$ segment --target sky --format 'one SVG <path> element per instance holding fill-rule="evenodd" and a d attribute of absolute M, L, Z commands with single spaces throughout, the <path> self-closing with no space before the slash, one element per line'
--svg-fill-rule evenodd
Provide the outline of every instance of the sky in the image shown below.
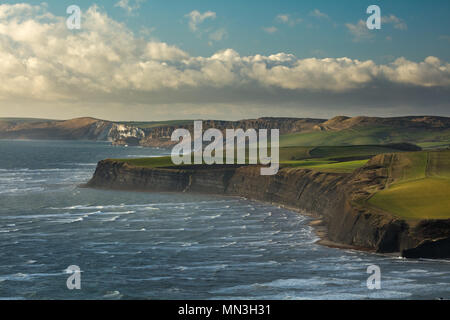
<path fill-rule="evenodd" d="M 223 119 L 229 120 L 267 116 L 329 118 L 339 115 L 397 116 L 406 115 L 435 115 L 450 116 L 450 2 L 446 0 L 423 1 L 411 0 L 368 1 L 362 0 L 277 1 L 235 0 L 118 0 L 98 1 L 76 0 L 49 0 L 43 1 L 0 1 L 0 117 L 31 117 L 63 119 L 85 116 L 114 120 Z M 381 8 L 381 30 L 369 30 L 366 25 L 368 6 L 376 4 Z M 70 15 L 66 11 L 72 4 L 81 8 L 80 29 L 69 29 L 66 22 Z"/>

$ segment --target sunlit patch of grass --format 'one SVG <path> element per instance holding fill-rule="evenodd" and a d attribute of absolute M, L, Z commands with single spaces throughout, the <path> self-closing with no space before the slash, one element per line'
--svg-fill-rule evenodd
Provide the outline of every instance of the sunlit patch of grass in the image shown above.
<path fill-rule="evenodd" d="M 133 159 L 114 159 L 115 161 L 124 162 L 130 165 L 138 167 L 156 168 L 159 167 L 169 167 L 174 166 L 174 165 L 170 156 L 166 156 L 162 157 L 141 158 Z"/>
<path fill-rule="evenodd" d="M 369 204 L 392 213 L 400 217 L 408 219 L 446 219 L 450 218 L 450 150 L 448 151 L 441 151 L 409 153 L 396 154 L 389 173 L 391 182 L 386 189 L 377 193 L 369 200 Z"/>
<path fill-rule="evenodd" d="M 446 219 L 450 218 L 450 179 L 427 178 L 414 181 L 393 185 L 387 189 L 379 192 L 372 197 L 369 201 L 370 204 L 385 210 L 403 218 L 410 219 Z"/>
<path fill-rule="evenodd" d="M 325 160 L 305 160 L 301 161 L 288 161 L 282 162 L 282 166 L 302 167 L 300 168 L 310 169 L 323 172 L 348 173 L 350 173 L 366 164 L 368 160 L 360 160 L 354 161 L 340 162 Z"/>

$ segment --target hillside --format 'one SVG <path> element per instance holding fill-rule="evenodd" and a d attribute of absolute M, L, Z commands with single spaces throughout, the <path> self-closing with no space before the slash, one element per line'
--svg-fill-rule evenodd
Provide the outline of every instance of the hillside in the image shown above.
<path fill-rule="evenodd" d="M 444 147 L 450 145 L 450 118 L 440 117 L 416 117 L 382 118 L 358 117 L 351 118 L 345 117 L 337 117 L 316 126 L 312 131 L 301 133 L 287 134 L 282 137 L 280 142 L 282 146 L 333 146 L 356 145 L 375 145 L 406 142 L 416 144 L 424 148 L 435 147 Z"/>
<path fill-rule="evenodd" d="M 369 200 L 369 204 L 390 212 L 400 217 L 408 219 L 450 219 L 450 150 L 444 151 L 423 152 L 395 154 L 389 161 L 389 174 L 386 181 L 385 189 L 377 193 Z"/>
<path fill-rule="evenodd" d="M 168 146 L 176 144 L 170 140 L 171 133 L 178 128 L 183 128 L 193 131 L 193 120 L 188 120 L 153 122 L 114 122 L 85 117 L 68 120 L 24 119 L 0 118 L 0 139 L 50 139 L 73 140 L 108 140 L 118 144 L 150 146 Z M 223 131 L 232 128 L 241 128 L 245 130 L 250 128 L 259 129 L 270 129 L 275 128 L 279 129 L 281 134 L 309 131 L 325 120 L 318 119 L 276 118 L 261 118 L 236 121 L 207 120 L 203 121 L 204 128 L 216 128 Z"/>
<path fill-rule="evenodd" d="M 383 145 L 395 143 L 409 143 L 416 144 L 424 148 L 440 148 L 450 146 L 450 118 L 426 116 L 386 118 L 364 117 L 348 117 L 340 116 L 329 120 L 302 118 L 268 118 L 250 119 L 235 121 L 203 120 L 203 129 L 216 128 L 220 130 L 241 128 L 245 130 L 250 128 L 259 129 L 279 129 L 281 136 L 280 144 L 284 147 L 301 147 L 371 145 Z M 152 147 L 169 147 L 176 144 L 170 140 L 171 133 L 178 128 L 183 128 L 193 131 L 193 120 L 186 120 L 135 122 L 114 122 L 85 117 L 68 120 L 24 119 L 0 118 L 0 139 L 58 139 L 81 140 L 96 140 L 111 141 L 119 145 L 138 145 Z"/>
<path fill-rule="evenodd" d="M 91 118 L 86 117 L 63 121 L 59 120 L 31 119 L 0 119 L 0 138 L 5 139 L 66 139 L 70 140 L 85 139 L 89 139 L 94 138 L 97 133 L 95 129 L 101 129 L 102 125 L 106 127 L 107 123 Z"/>
<path fill-rule="evenodd" d="M 381 154 L 374 157 L 365 165 L 350 173 L 323 172 L 319 170 L 285 166 L 275 176 L 261 176 L 259 166 L 184 166 L 167 168 L 165 158 L 151 159 L 124 159 L 119 161 L 111 159 L 100 161 L 92 178 L 86 185 L 87 187 L 134 191 L 165 192 L 189 192 L 238 196 L 287 206 L 312 215 L 318 219 L 313 226 L 318 226 L 323 244 L 357 249 L 372 250 L 382 253 L 401 252 L 402 256 L 414 258 L 450 258 L 450 222 L 448 209 L 449 189 L 437 185 L 431 190 L 413 190 L 412 200 L 421 202 L 422 206 L 417 206 L 419 210 L 425 206 L 432 207 L 435 214 L 431 217 L 418 212 L 414 220 L 395 211 L 395 204 L 382 209 L 368 202 L 373 196 L 382 193 L 390 183 L 403 180 L 409 183 L 423 176 L 425 172 L 444 181 L 448 175 L 448 162 L 450 150 L 442 153 L 433 153 L 427 166 L 423 159 L 424 152 Z M 396 201 L 401 204 L 405 204 L 405 200 L 399 197 Z"/>
<path fill-rule="evenodd" d="M 126 138 L 133 137 L 137 139 L 141 139 L 145 136 L 142 130 L 134 127 L 117 124 L 113 122 L 87 117 L 67 120 L 24 119 L 16 119 L 6 118 L 0 119 L 0 139 L 18 139 L 41 140 L 87 140 L 114 141 Z"/>
<path fill-rule="evenodd" d="M 413 145 L 405 144 L 397 145 L 375 146 L 370 145 L 364 146 L 311 147 L 284 147 L 280 148 L 280 167 L 294 167 L 306 169 L 311 169 L 319 172 L 350 173 L 366 164 L 369 159 L 375 155 L 388 153 L 414 151 L 421 149 Z M 163 157 L 140 158 L 134 159 L 113 159 L 116 161 L 143 168 L 173 168 L 178 167 L 173 164 L 170 155 Z M 246 162 L 248 165 L 248 149 L 247 156 Z M 227 163 L 225 157 L 223 163 Z"/>

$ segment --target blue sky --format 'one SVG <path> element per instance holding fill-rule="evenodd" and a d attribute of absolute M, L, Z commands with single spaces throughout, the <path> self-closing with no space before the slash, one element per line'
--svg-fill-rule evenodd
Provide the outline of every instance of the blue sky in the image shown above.
<path fill-rule="evenodd" d="M 0 1 L 0 116 L 67 118 L 86 116 L 118 120 L 154 120 L 184 118 L 238 119 L 265 116 L 285 116 L 330 118 L 337 115 L 365 115 L 384 116 L 407 115 L 450 115 L 450 1 L 394 0 L 387 1 L 345 0 L 296 1 L 286 0 L 226 0 L 112 0 L 108 1 L 66 0 L 39 1 Z M 82 10 L 81 30 L 69 30 L 66 26 L 66 7 L 77 4 Z M 367 7 L 374 4 L 381 8 L 382 30 L 370 30 L 366 27 Z"/>
<path fill-rule="evenodd" d="M 372 59 L 378 62 L 390 61 L 400 56 L 416 61 L 422 60 L 430 55 L 446 60 L 450 55 L 450 0 L 435 0 L 428 2 L 421 0 L 395 0 L 384 1 L 346 0 L 338 1 L 332 0 L 310 1 L 286 0 L 271 1 L 251 0 L 230 0 L 224 1 L 202 0 L 145 0 L 130 14 L 125 10 L 114 5 L 119 1 L 57 0 L 47 0 L 50 12 L 61 15 L 70 4 L 78 4 L 84 11 L 95 3 L 113 18 L 124 23 L 138 34 L 143 28 L 151 29 L 151 37 L 177 46 L 193 55 L 208 56 L 221 49 L 233 48 L 242 55 L 269 54 L 282 52 L 295 54 L 298 58 L 315 57 L 348 57 L 358 59 Z M 372 4 L 380 5 L 382 16 L 394 15 L 403 21 L 408 28 L 404 30 L 396 29 L 393 24 L 383 23 L 381 30 L 371 31 L 373 38 L 356 41 L 345 24 L 356 24 L 360 19 L 367 20 L 366 8 Z M 188 19 L 185 15 L 196 9 L 201 13 L 211 11 L 216 13 L 216 19 L 206 19 L 199 27 L 198 32 L 192 32 L 188 27 Z M 217 30 L 224 30 L 226 34 L 221 41 L 209 41 L 209 34 Z M 277 15 L 287 15 L 293 20 L 293 26 L 276 20 Z M 317 17 L 313 13 L 316 9 L 328 17 Z M 278 30 L 270 34 L 263 29 L 273 27 Z M 43 1 L 26 1 L 32 4 L 38 4 Z M 130 0 L 129 5 L 134 6 L 136 1 Z M 9 4 L 21 1 L 4 1 Z"/>

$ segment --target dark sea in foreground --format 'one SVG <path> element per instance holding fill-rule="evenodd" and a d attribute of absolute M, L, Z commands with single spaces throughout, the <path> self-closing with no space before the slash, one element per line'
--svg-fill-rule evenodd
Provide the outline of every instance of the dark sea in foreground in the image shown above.
<path fill-rule="evenodd" d="M 450 261 L 410 260 L 348 250 L 332 249 L 315 244 L 317 238 L 308 223 L 309 218 L 284 209 L 244 199 L 206 195 L 120 192 L 77 188 L 79 184 L 87 182 L 94 172 L 97 161 L 106 158 L 118 158 L 152 156 L 166 154 L 166 150 L 132 147 L 114 147 L 107 143 L 46 141 L 0 141 L 0 299 L 7 299 L 435 299 L 440 297 L 450 299 Z M 367 266 L 374 264 L 381 268 L 381 290 L 367 290 Z M 78 265 L 81 269 L 81 290 L 68 290 L 66 284 L 69 274 L 64 270 L 71 265 Z"/>

